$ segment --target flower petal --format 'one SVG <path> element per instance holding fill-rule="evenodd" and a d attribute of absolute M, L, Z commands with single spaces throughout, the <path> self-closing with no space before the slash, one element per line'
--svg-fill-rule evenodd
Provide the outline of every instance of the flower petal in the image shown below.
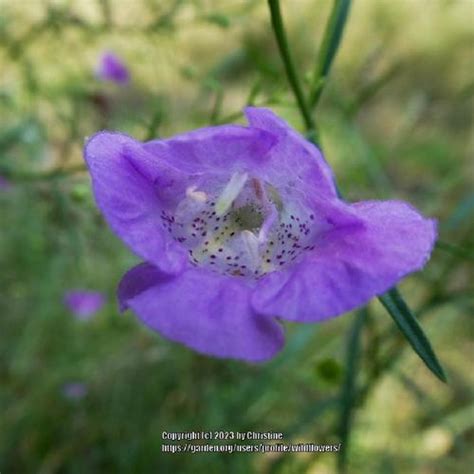
<path fill-rule="evenodd" d="M 187 173 L 203 173 L 231 175 L 239 171 L 252 171 L 261 169 L 268 162 L 268 153 L 276 141 L 275 137 L 270 133 L 263 130 L 235 125 L 223 125 L 204 128 L 174 136 L 173 138 L 162 140 L 154 140 L 144 144 L 145 149 L 183 171 Z"/>
<path fill-rule="evenodd" d="M 282 329 L 274 319 L 258 315 L 252 309 L 249 302 L 251 289 L 248 282 L 243 279 L 228 277 L 203 269 L 190 269 L 176 277 L 166 276 L 148 264 L 142 264 L 125 274 L 119 286 L 118 295 L 122 308 L 130 307 L 144 324 L 171 340 L 182 343 L 195 350 L 213 356 L 242 359 L 255 362 L 267 360 L 272 357 L 282 348 L 284 341 Z"/>
<path fill-rule="evenodd" d="M 253 294 L 252 305 L 256 311 L 269 315 L 276 315 L 288 320 L 304 322 L 323 320 L 353 309 L 368 302 L 372 297 L 383 293 L 397 283 L 402 277 L 423 267 L 429 258 L 436 238 L 436 224 L 434 220 L 424 218 L 413 208 L 405 203 L 397 201 L 369 201 L 350 205 L 351 210 L 364 221 L 364 226 L 351 226 L 333 229 L 321 238 L 315 249 L 306 259 L 285 272 L 274 272 L 261 279 Z"/>
<path fill-rule="evenodd" d="M 120 312 L 122 312 L 128 309 L 128 300 L 132 299 L 152 287 L 173 277 L 162 273 L 158 268 L 148 263 L 144 262 L 129 270 L 120 281 L 117 292 Z"/>
<path fill-rule="evenodd" d="M 144 259 L 153 263 L 165 272 L 174 273 L 181 271 L 187 261 L 185 250 L 175 242 L 164 227 L 159 213 L 167 206 L 170 196 L 184 191 L 185 183 L 177 183 L 180 177 L 179 173 L 146 152 L 140 143 L 122 133 L 100 132 L 92 137 L 87 143 L 85 149 L 85 157 L 91 175 L 96 202 L 114 232 L 136 253 Z"/>
<path fill-rule="evenodd" d="M 270 181 L 274 186 L 290 189 L 297 188 L 304 194 L 312 195 L 316 194 L 329 197 L 337 195 L 332 172 L 319 149 L 294 130 L 283 120 L 277 116 L 270 110 L 265 108 L 247 107 L 245 113 L 251 127 L 267 131 L 276 136 L 277 142 L 270 152 L 270 157 L 272 161 Z"/>

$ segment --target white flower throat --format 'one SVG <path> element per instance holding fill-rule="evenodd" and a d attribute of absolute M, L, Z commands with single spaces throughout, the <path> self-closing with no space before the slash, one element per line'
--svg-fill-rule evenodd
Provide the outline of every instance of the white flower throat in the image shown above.
<path fill-rule="evenodd" d="M 173 213 L 162 211 L 161 216 L 163 225 L 177 242 L 181 243 L 188 251 L 190 260 L 193 265 L 209 268 L 217 272 L 235 276 L 257 278 L 269 272 L 281 269 L 294 261 L 305 251 L 314 249 L 314 214 L 291 211 L 291 203 L 284 204 L 273 187 L 245 173 L 235 172 L 227 183 L 213 195 L 193 185 L 187 189 L 185 198 L 179 203 Z"/>

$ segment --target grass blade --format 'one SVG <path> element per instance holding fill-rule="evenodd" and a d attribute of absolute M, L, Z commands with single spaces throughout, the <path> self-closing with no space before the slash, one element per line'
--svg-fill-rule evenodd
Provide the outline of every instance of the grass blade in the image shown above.
<path fill-rule="evenodd" d="M 418 322 L 401 295 L 396 288 L 393 288 L 378 298 L 391 316 L 414 350 L 432 372 L 443 382 L 447 382 L 444 371 L 433 350 L 429 341 Z"/>

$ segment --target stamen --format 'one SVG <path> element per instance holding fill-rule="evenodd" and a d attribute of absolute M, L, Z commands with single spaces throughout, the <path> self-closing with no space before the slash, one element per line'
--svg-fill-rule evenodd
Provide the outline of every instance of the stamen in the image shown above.
<path fill-rule="evenodd" d="M 253 178 L 252 183 L 256 198 L 261 202 L 262 208 L 264 212 L 265 218 L 258 234 L 258 240 L 260 244 L 264 244 L 271 229 L 273 225 L 278 218 L 278 213 L 277 209 L 275 205 L 269 198 L 266 191 L 264 186 L 260 180 Z"/>
<path fill-rule="evenodd" d="M 243 173 L 237 172 L 232 175 L 230 180 L 216 201 L 215 210 L 216 213 L 219 217 L 227 213 L 231 206 L 233 202 L 241 192 L 248 178 L 248 173 Z"/>
<path fill-rule="evenodd" d="M 201 191 L 196 191 L 197 187 L 197 186 L 194 185 L 189 187 L 186 190 L 186 196 L 198 202 L 205 203 L 207 199 L 207 195 L 205 192 Z"/>
<path fill-rule="evenodd" d="M 260 229 L 258 236 L 258 241 L 261 245 L 266 242 L 269 232 L 274 224 L 278 217 L 278 213 L 276 208 L 271 202 L 267 209 L 268 213 Z"/>
<path fill-rule="evenodd" d="M 266 194 L 263 186 L 260 180 L 259 180 L 255 178 L 252 179 L 252 183 L 254 190 L 255 194 L 258 200 L 262 201 L 267 200 Z"/>
<path fill-rule="evenodd" d="M 246 250 L 250 257 L 252 263 L 255 268 L 259 267 L 260 262 L 259 245 L 259 241 L 257 237 L 251 231 L 247 230 L 243 230 L 240 234 Z"/>

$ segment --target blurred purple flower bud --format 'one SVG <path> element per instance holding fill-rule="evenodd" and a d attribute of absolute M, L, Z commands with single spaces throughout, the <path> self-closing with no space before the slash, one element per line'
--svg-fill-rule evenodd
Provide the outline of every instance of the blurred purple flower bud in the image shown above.
<path fill-rule="evenodd" d="M 12 186 L 10 182 L 2 176 L 0 176 L 0 191 L 5 191 L 9 190 Z"/>
<path fill-rule="evenodd" d="M 62 392 L 65 397 L 71 400 L 79 400 L 85 397 L 88 391 L 87 387 L 84 383 L 80 382 L 71 382 L 63 385 L 62 388 Z"/>
<path fill-rule="evenodd" d="M 65 293 L 64 298 L 64 303 L 74 314 L 78 319 L 87 320 L 91 318 L 95 313 L 101 309 L 105 302 L 105 298 L 103 294 L 98 292 L 85 290 L 72 290 Z"/>
<path fill-rule="evenodd" d="M 130 78 L 130 74 L 128 69 L 122 59 L 112 52 L 106 52 L 101 55 L 96 72 L 97 77 L 101 80 L 114 82 L 119 85 L 128 85 Z"/>

